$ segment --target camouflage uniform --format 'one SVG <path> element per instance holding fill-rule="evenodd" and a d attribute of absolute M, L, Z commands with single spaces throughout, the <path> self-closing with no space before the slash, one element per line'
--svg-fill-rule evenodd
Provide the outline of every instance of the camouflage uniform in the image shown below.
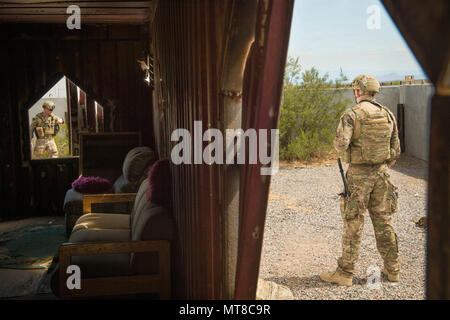
<path fill-rule="evenodd" d="M 45 150 L 48 150 L 49 156 L 52 158 L 58 158 L 58 150 L 54 138 L 57 132 L 57 128 L 58 122 L 61 119 L 52 113 L 48 117 L 42 112 L 35 116 L 32 121 L 31 128 L 31 134 L 36 134 L 36 144 L 33 153 L 33 157 L 38 159 L 43 157 Z"/>
<path fill-rule="evenodd" d="M 400 269 L 397 237 L 394 231 L 391 215 L 397 211 L 397 202 L 396 187 L 389 181 L 388 164 L 393 165 L 400 154 L 400 146 L 396 121 L 392 112 L 377 103 L 373 97 L 369 97 L 345 112 L 340 119 L 334 144 L 337 151 L 344 154 L 344 160 L 350 164 L 346 174 L 350 196 L 341 199 L 341 212 L 344 223 L 342 243 L 342 255 L 338 260 L 338 270 L 350 277 L 354 274 L 360 248 L 365 213 L 368 208 L 375 232 L 377 247 L 384 261 L 385 269 L 392 274 L 398 274 Z"/>

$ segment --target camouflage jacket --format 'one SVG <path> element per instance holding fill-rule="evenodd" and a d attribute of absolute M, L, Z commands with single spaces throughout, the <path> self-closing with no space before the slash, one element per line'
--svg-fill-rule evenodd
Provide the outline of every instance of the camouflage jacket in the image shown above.
<path fill-rule="evenodd" d="M 334 141 L 334 145 L 335 149 L 339 152 L 341 156 L 344 155 L 344 159 L 346 159 L 346 153 L 351 145 L 355 127 L 356 115 L 352 108 L 348 108 L 343 114 L 340 119 L 338 126 L 336 135 Z M 391 156 L 389 161 L 385 162 L 389 165 L 393 165 L 400 155 L 401 151 L 400 148 L 400 144 L 398 136 L 398 130 L 396 121 L 395 117 L 391 111 L 386 108 L 384 108 L 394 123 L 390 141 Z M 376 102 L 375 98 L 367 98 L 364 100 L 370 100 Z"/>
<path fill-rule="evenodd" d="M 32 136 L 34 132 L 37 138 L 41 138 L 48 137 L 56 135 L 59 129 L 59 125 L 58 123 L 61 119 L 52 112 L 47 118 L 42 111 L 36 115 L 32 120 L 30 131 Z"/>

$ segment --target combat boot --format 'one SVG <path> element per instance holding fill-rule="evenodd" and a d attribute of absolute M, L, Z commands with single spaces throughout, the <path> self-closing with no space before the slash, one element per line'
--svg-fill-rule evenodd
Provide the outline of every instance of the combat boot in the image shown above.
<path fill-rule="evenodd" d="M 320 277 L 323 281 L 337 284 L 342 286 L 347 286 L 351 287 L 352 285 L 352 281 L 353 277 L 345 274 L 341 271 L 338 268 L 336 271 L 328 272 L 324 272 L 320 274 Z"/>
<path fill-rule="evenodd" d="M 393 274 L 388 271 L 386 271 L 388 270 L 384 267 L 383 266 L 382 273 L 387 276 L 388 280 L 392 282 L 398 282 L 399 280 L 399 274 L 397 273 L 398 274 Z"/>

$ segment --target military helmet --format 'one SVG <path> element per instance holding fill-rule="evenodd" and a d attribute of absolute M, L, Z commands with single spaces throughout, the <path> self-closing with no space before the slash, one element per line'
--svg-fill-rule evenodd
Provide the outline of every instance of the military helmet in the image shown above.
<path fill-rule="evenodd" d="M 42 107 L 47 109 L 51 111 L 53 111 L 55 108 L 55 104 L 51 101 L 45 101 Z"/>
<path fill-rule="evenodd" d="M 365 93 L 378 93 L 380 90 L 380 85 L 376 78 L 374 76 L 370 75 L 363 74 L 358 76 L 354 79 L 352 83 L 352 87 L 354 90 L 358 89 Z"/>

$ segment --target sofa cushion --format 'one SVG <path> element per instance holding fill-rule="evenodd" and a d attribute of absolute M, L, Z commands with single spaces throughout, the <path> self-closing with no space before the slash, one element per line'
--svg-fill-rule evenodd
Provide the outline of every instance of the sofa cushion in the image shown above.
<path fill-rule="evenodd" d="M 91 255 L 76 256 L 72 257 L 71 263 L 79 266 L 81 270 L 81 274 L 83 278 L 102 276 L 108 276 L 129 275 L 133 273 L 130 263 L 131 254 L 127 253 L 122 254 L 113 254 Z M 130 230 L 112 229 L 83 229 L 72 233 L 68 242 L 74 243 L 93 242 L 113 242 L 130 241 Z"/>
<path fill-rule="evenodd" d="M 107 179 L 106 179 L 99 177 L 81 177 L 77 179 L 72 183 L 72 188 L 79 192 L 84 193 L 98 193 L 107 192 L 111 190 L 112 186 L 111 182 Z"/>
<path fill-rule="evenodd" d="M 73 232 L 70 237 L 68 242 L 105 242 L 130 241 L 131 237 L 131 233 L 129 229 L 82 229 L 75 232 Z"/>
<path fill-rule="evenodd" d="M 131 231 L 131 238 L 133 241 L 162 240 L 172 240 L 173 236 L 173 221 L 169 211 L 165 208 L 161 206 L 158 206 L 152 203 L 148 203 L 136 216 L 136 220 Z"/>
<path fill-rule="evenodd" d="M 83 194 L 73 189 L 69 189 L 66 193 L 64 200 L 63 209 L 66 214 L 73 215 L 80 215 L 82 214 L 82 210 Z"/>
<path fill-rule="evenodd" d="M 174 223 L 169 211 L 165 208 L 148 202 L 147 204 L 136 216 L 136 221 L 134 226 L 131 231 L 131 240 L 136 241 L 163 240 L 172 241 L 174 236 Z M 131 253 L 131 264 L 134 271 L 139 274 L 148 274 L 157 273 L 159 263 L 157 254 L 153 252 L 151 253 Z"/>
<path fill-rule="evenodd" d="M 73 228 L 72 233 L 82 229 L 130 229 L 130 214 L 110 214 L 94 213 L 83 215 L 79 218 Z"/>
<path fill-rule="evenodd" d="M 123 176 L 126 182 L 134 183 L 140 181 L 142 176 L 144 176 L 148 167 L 156 160 L 153 150 L 148 147 L 137 147 L 130 150 L 127 154 L 123 163 L 122 172 L 123 170 Z"/>
<path fill-rule="evenodd" d="M 116 193 L 135 193 L 138 189 L 142 180 L 146 178 L 144 174 L 141 180 L 135 182 L 131 182 L 125 179 L 123 175 L 121 175 L 115 182 L 113 186 L 113 192 Z"/>
<path fill-rule="evenodd" d="M 131 216 L 130 220 L 131 228 L 133 228 L 133 226 L 135 219 L 136 213 L 140 211 L 146 204 L 147 203 L 146 196 L 147 191 L 148 187 L 148 179 L 146 178 L 141 184 L 136 195 L 135 201 L 131 212 Z"/>
<path fill-rule="evenodd" d="M 63 209 L 65 213 L 66 217 L 71 216 L 82 216 L 83 194 L 73 189 L 69 189 L 66 193 L 64 200 Z M 124 202 L 124 203 L 121 202 L 117 203 L 92 203 L 92 211 L 99 213 L 129 213 L 132 207 L 131 204 Z"/>
<path fill-rule="evenodd" d="M 147 201 L 153 203 L 166 207 L 170 207 L 171 192 L 171 187 L 170 180 L 171 182 L 170 171 L 170 162 L 166 159 L 155 161 L 155 163 L 150 167 L 148 174 L 148 180 L 149 186 L 147 190 Z"/>

